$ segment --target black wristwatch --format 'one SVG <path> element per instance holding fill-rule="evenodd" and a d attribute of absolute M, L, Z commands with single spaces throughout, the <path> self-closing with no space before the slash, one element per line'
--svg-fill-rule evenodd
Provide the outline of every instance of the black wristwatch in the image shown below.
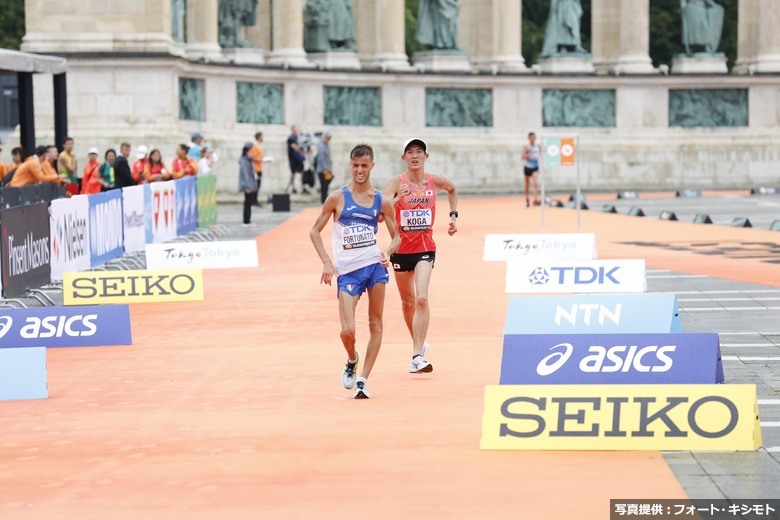
<path fill-rule="evenodd" d="M 449 216 L 452 217 L 458 218 L 459 216 L 458 211 L 454 210 L 449 212 Z"/>

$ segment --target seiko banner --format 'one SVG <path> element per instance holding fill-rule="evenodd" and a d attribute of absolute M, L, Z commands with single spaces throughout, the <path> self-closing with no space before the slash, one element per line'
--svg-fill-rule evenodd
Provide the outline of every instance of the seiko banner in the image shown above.
<path fill-rule="evenodd" d="M 584 334 L 629 333 L 668 333 L 683 332 L 675 293 L 632 293 L 630 294 L 611 294 L 514 296 L 510 297 L 506 315 L 504 334 Z"/>
<path fill-rule="evenodd" d="M 143 251 L 145 246 L 145 225 L 144 202 L 144 186 L 123 187 L 122 192 L 124 248 L 125 252 L 129 252 Z"/>
<path fill-rule="evenodd" d="M 175 181 L 164 181 L 144 185 L 145 190 L 145 209 L 148 213 L 146 236 L 146 243 L 171 241 L 175 238 L 177 229 L 176 220 L 176 198 L 175 194 L 176 186 Z"/>
<path fill-rule="evenodd" d="M 65 305 L 76 305 L 184 301 L 199 301 L 204 299 L 202 270 L 198 269 L 171 271 L 138 270 L 73 273 L 65 273 L 63 280 L 63 297 Z"/>
<path fill-rule="evenodd" d="M 39 346 L 26 348 L 8 348 L 0 349 L 0 401 L 44 398 L 48 398 L 46 347 Z"/>
<path fill-rule="evenodd" d="M 600 260 L 554 261 L 545 260 L 533 261 L 521 261 L 515 260 L 507 262 L 506 293 L 595 293 L 646 292 L 646 272 L 644 260 L 632 259 L 629 260 Z"/>
<path fill-rule="evenodd" d="M 210 269 L 229 268 L 250 268 L 258 266 L 257 243 L 253 240 L 246 241 L 188 242 L 146 245 L 146 264 L 149 269 L 163 269 L 192 268 Z"/>
<path fill-rule="evenodd" d="M 175 197 L 176 199 L 176 223 L 177 235 L 182 235 L 196 230 L 198 225 L 197 216 L 197 185 L 195 177 L 186 177 L 175 181 L 176 185 Z"/>
<path fill-rule="evenodd" d="M 596 258 L 595 236 L 587 232 L 580 234 L 509 234 L 485 235 L 483 261 L 532 260 L 590 260 Z"/>
<path fill-rule="evenodd" d="M 122 206 L 122 195 L 121 190 L 112 190 L 105 192 L 88 196 L 89 206 L 89 231 L 91 262 L 92 267 L 100 266 L 112 259 L 122 256 L 123 252 L 123 222 L 124 216 Z"/>
<path fill-rule="evenodd" d="M 0 252 L 2 259 L 2 277 L 4 298 L 12 298 L 23 296 L 28 289 L 40 287 L 50 282 L 50 231 L 48 202 L 5 209 L 0 215 L 0 229 L 2 233 L 2 245 Z"/>
<path fill-rule="evenodd" d="M 205 228 L 217 224 L 217 208 L 216 185 L 216 175 L 197 175 L 197 197 L 198 201 L 197 208 L 198 227 Z"/>
<path fill-rule="evenodd" d="M 505 335 L 504 340 L 500 384 L 711 384 L 724 382 L 724 377 L 718 335 L 714 333 L 697 333 L 693 334 L 633 334 Z"/>
<path fill-rule="evenodd" d="M 8 348 L 45 346 L 50 347 L 70 347 L 93 346 L 128 345 L 132 344 L 129 309 L 128 305 L 108 305 L 106 306 L 51 307 L 16 309 L 6 309 L 0 317 L 0 349 Z"/>
<path fill-rule="evenodd" d="M 481 449 L 496 450 L 667 450 L 700 451 L 755 451 L 762 443 L 755 385 L 497 385 L 485 387 Z"/>
<path fill-rule="evenodd" d="M 56 199 L 51 202 L 50 209 L 51 259 L 51 280 L 61 280 L 64 272 L 86 270 L 90 269 L 90 246 L 88 221 L 89 217 L 89 203 L 87 195 L 77 195 L 67 199 Z"/>

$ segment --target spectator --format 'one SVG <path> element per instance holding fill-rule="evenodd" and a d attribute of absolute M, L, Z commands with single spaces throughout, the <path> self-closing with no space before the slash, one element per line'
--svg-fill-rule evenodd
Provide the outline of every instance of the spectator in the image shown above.
<path fill-rule="evenodd" d="M 6 186 L 11 180 L 18 167 L 21 165 L 24 159 L 24 150 L 20 147 L 14 147 L 11 152 L 12 158 L 12 162 L 8 163 L 6 173 L 4 174 L 0 183 L 1 186 Z"/>
<path fill-rule="evenodd" d="M 257 132 L 255 135 L 255 141 L 252 148 L 249 152 L 249 155 L 252 160 L 256 179 L 256 185 L 254 205 L 258 207 L 262 206 L 258 198 L 261 186 L 263 169 L 262 165 L 263 161 L 263 154 L 261 146 L 263 140 L 263 136 L 262 132 Z"/>
<path fill-rule="evenodd" d="M 137 182 L 133 179 L 129 162 L 128 160 L 131 152 L 131 144 L 124 142 L 120 146 L 120 154 L 116 158 L 114 164 L 114 181 L 111 187 L 120 189 L 126 187 L 137 185 Z"/>
<path fill-rule="evenodd" d="M 7 187 L 19 187 L 27 185 L 35 184 L 39 182 L 56 182 L 58 178 L 52 167 L 50 167 L 51 173 L 44 172 L 42 165 L 46 162 L 49 151 L 48 147 L 44 146 L 38 146 L 35 151 L 35 154 L 27 158 L 16 170 Z"/>
<path fill-rule="evenodd" d="M 297 193 L 295 186 L 295 178 L 296 174 L 302 174 L 304 169 L 304 163 L 305 157 L 298 143 L 298 131 L 297 126 L 291 126 L 291 134 L 287 140 L 287 149 L 289 165 L 291 173 L 290 180 L 286 189 L 287 192 L 292 191 L 293 195 Z"/>
<path fill-rule="evenodd" d="M 188 146 L 185 144 L 180 144 L 177 149 L 177 157 L 173 160 L 171 172 L 173 179 L 178 179 L 187 176 L 197 176 L 198 168 L 197 161 L 188 155 Z"/>
<path fill-rule="evenodd" d="M 61 185 L 64 181 L 55 169 L 59 151 L 55 145 L 49 145 L 47 148 L 47 153 L 44 161 L 41 162 L 42 170 L 47 177 L 56 177 L 56 183 Z"/>
<path fill-rule="evenodd" d="M 329 130 L 322 135 L 322 140 L 318 148 L 315 160 L 315 168 L 320 184 L 321 202 L 324 204 L 328 194 L 328 187 L 333 177 L 332 168 L 331 152 L 329 144 L 332 138 L 332 134 Z"/>
<path fill-rule="evenodd" d="M 243 222 L 241 227 L 250 227 L 254 225 L 251 221 L 251 209 L 255 199 L 256 181 L 252 159 L 249 155 L 249 152 L 254 145 L 250 140 L 244 144 L 241 156 L 239 160 L 239 178 L 238 191 L 244 193 Z"/>
<path fill-rule="evenodd" d="M 157 149 L 152 149 L 149 155 L 149 159 L 144 171 L 143 175 L 145 182 L 149 183 L 154 182 L 159 182 L 169 180 L 171 176 L 170 172 L 166 169 L 162 159 L 160 151 Z"/>
<path fill-rule="evenodd" d="M 105 154 L 105 161 L 101 165 L 99 170 L 100 174 L 99 179 L 104 191 L 114 188 L 115 178 L 115 169 L 114 167 L 117 157 L 115 149 L 108 149 Z"/>
<path fill-rule="evenodd" d="M 136 184 L 142 184 L 144 180 L 143 173 L 148 163 L 148 149 L 144 144 L 138 147 L 136 154 L 136 159 L 132 166 L 131 175 Z"/>
<path fill-rule="evenodd" d="M 215 156 L 212 150 L 208 145 L 204 145 L 202 149 L 202 156 L 198 162 L 198 175 L 204 175 L 211 174 L 216 160 Z"/>
<path fill-rule="evenodd" d="M 100 163 L 98 160 L 98 149 L 93 147 L 88 150 L 88 163 L 84 166 L 80 193 L 88 195 L 91 194 L 100 193 L 103 187 L 102 180 L 100 177 Z"/>
<path fill-rule="evenodd" d="M 6 164 L 1 161 L 0 162 L 0 178 L 4 177 L 8 171 L 9 168 L 6 165 Z M 2 140 L 0 140 L 0 152 L 2 152 Z"/>
<path fill-rule="evenodd" d="M 200 133 L 196 132 L 191 135 L 191 141 L 188 146 L 189 146 L 187 153 L 187 155 L 197 161 L 201 157 L 202 153 L 202 146 L 205 139 Z"/>
<path fill-rule="evenodd" d="M 77 162 L 73 154 L 74 140 L 70 137 L 66 137 L 63 143 L 63 150 L 59 154 L 57 158 L 57 171 L 66 188 L 66 192 L 71 196 L 80 193 L 79 180 L 77 174 Z"/>

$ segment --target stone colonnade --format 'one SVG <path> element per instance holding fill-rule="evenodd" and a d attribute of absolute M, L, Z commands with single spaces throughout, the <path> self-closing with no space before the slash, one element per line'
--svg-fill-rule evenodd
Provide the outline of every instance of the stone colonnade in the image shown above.
<path fill-rule="evenodd" d="M 130 9 L 105 9 L 91 13 L 88 23 L 78 2 L 50 2 L 46 0 L 25 0 L 27 32 L 21 49 L 30 52 L 87 53 L 100 52 L 165 53 L 199 60 L 278 65 L 295 68 L 313 67 L 315 63 L 304 50 L 303 9 L 307 0 L 258 0 L 255 25 L 241 28 L 243 38 L 254 47 L 224 50 L 219 43 L 219 0 L 136 0 Z M 522 72 L 529 70 L 522 57 L 522 0 L 459 0 L 458 46 L 468 58 L 468 66 L 477 71 Z M 649 0 L 582 0 L 592 2 L 592 66 L 598 74 L 655 74 L 649 55 Z M 363 69 L 404 70 L 411 67 L 405 53 L 405 0 L 352 0 L 357 36 L 357 62 Z M 780 73 L 780 2 L 776 0 L 739 0 L 738 55 L 735 73 Z M 174 40 L 173 19 L 185 4 L 187 12 L 184 42 Z"/>

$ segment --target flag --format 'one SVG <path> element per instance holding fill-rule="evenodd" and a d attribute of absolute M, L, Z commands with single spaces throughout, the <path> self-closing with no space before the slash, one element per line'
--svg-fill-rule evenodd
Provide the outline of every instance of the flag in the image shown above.
<path fill-rule="evenodd" d="M 551 166 L 556 166 L 560 165 L 560 138 L 546 138 L 545 141 L 545 149 L 546 163 Z"/>

